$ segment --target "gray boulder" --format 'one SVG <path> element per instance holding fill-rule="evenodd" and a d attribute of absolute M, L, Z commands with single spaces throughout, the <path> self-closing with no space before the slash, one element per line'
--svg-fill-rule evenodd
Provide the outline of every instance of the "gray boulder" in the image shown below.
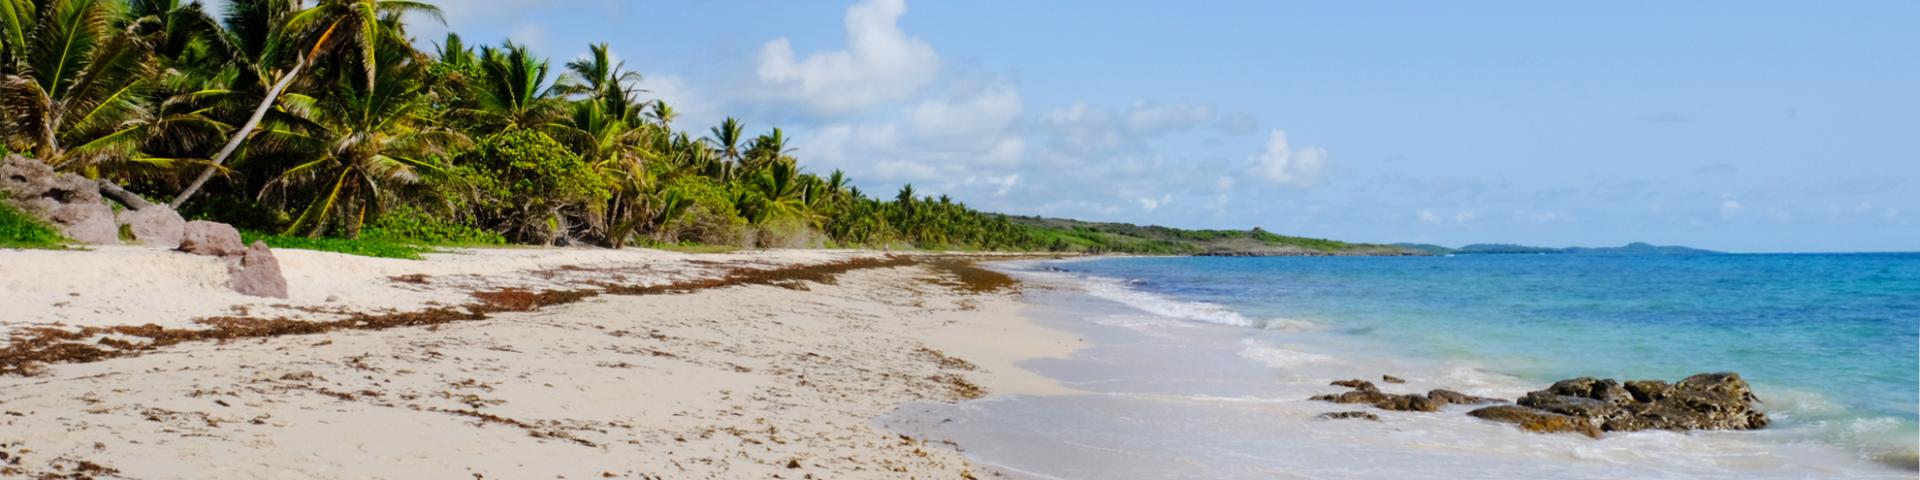
<path fill-rule="evenodd" d="M 232 276 L 231 288 L 240 293 L 251 296 L 283 299 L 288 298 L 288 286 L 277 260 L 267 245 L 263 242 L 257 241 L 242 254 L 237 265 L 230 268 Z"/>
<path fill-rule="evenodd" d="M 185 224 L 181 241 L 178 245 L 178 250 L 198 255 L 225 257 L 245 254 L 247 250 L 237 229 L 227 224 L 205 221 L 193 221 Z"/>
<path fill-rule="evenodd" d="M 71 173 L 59 173 L 44 163 L 12 154 L 0 162 L 0 190 L 4 190 L 2 198 L 15 207 L 50 224 L 71 240 L 91 244 L 119 244 L 118 226 L 112 209 L 100 194 L 96 181 Z"/>
<path fill-rule="evenodd" d="M 187 222 L 170 207 L 163 205 L 153 205 L 142 209 L 122 211 L 118 217 L 118 224 L 132 235 L 132 240 L 145 246 L 172 248 L 180 246 L 184 238 Z"/>

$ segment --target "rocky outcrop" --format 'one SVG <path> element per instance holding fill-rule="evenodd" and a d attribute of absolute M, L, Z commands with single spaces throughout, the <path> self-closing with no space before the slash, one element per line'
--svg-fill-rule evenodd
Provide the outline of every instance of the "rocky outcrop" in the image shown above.
<path fill-rule="evenodd" d="M 277 260 L 267 245 L 262 241 L 257 241 L 242 254 L 237 264 L 230 267 L 232 278 L 232 288 L 242 294 L 259 297 L 279 298 L 283 299 L 288 298 L 288 286 Z"/>
<path fill-rule="evenodd" d="M 178 245 L 178 250 L 198 255 L 222 257 L 243 255 L 247 250 L 237 229 L 227 224 L 205 221 L 195 221 L 185 224 L 182 238 Z"/>
<path fill-rule="evenodd" d="M 1448 390 L 1437 389 L 1425 394 L 1390 394 L 1382 392 L 1371 382 L 1356 379 L 1332 382 L 1332 385 L 1346 387 L 1352 390 L 1340 394 L 1320 395 L 1309 399 L 1344 404 L 1369 404 L 1381 409 L 1395 411 L 1433 412 L 1449 404 L 1480 404 L 1502 401 L 1468 395 Z"/>
<path fill-rule="evenodd" d="M 1515 424 L 1524 430 L 1537 433 L 1578 433 L 1599 439 L 1602 434 L 1601 430 L 1590 423 L 1578 418 L 1515 405 L 1501 405 L 1478 409 L 1470 412 L 1471 416 L 1498 422 Z"/>
<path fill-rule="evenodd" d="M 1395 384 L 1402 384 L 1406 383 L 1404 379 L 1391 375 L 1382 375 L 1382 381 L 1386 383 Z"/>
<path fill-rule="evenodd" d="M 13 206 L 50 224 L 70 240 L 90 244 L 115 244 L 119 242 L 119 231 L 113 210 L 104 200 L 95 181 L 70 173 L 59 173 L 44 163 L 12 154 L 0 162 L 0 197 Z"/>
<path fill-rule="evenodd" d="M 1578 378 L 1558 382 L 1544 390 L 1530 392 L 1517 401 L 1518 406 L 1503 410 L 1484 409 L 1473 412 L 1475 416 L 1513 423 L 1515 418 L 1538 418 L 1544 415 L 1559 415 L 1579 421 L 1583 427 L 1603 432 L 1654 430 L 1748 430 L 1764 428 L 1769 422 L 1768 416 L 1753 407 L 1758 401 L 1745 381 L 1734 373 L 1696 374 L 1673 384 L 1653 380 L 1632 381 L 1622 384 L 1612 379 Z M 1522 413 L 1511 408 L 1526 409 Z"/>
<path fill-rule="evenodd" d="M 117 222 L 133 241 L 146 246 L 172 248 L 179 246 L 183 242 L 187 222 L 170 207 L 163 205 L 152 205 L 138 210 L 125 210 L 118 215 Z"/>
<path fill-rule="evenodd" d="M 1332 412 L 1319 415 L 1316 418 L 1324 420 L 1334 420 L 1357 419 L 1376 421 L 1380 421 L 1378 415 L 1366 412 L 1354 411 L 1345 411 L 1341 412 Z"/>

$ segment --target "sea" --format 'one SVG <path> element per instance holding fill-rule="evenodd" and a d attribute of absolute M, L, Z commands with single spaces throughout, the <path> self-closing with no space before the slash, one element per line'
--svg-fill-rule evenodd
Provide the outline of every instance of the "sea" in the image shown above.
<path fill-rule="evenodd" d="M 1059 396 L 999 396 L 957 404 L 909 404 L 878 421 L 889 429 L 962 446 L 974 462 L 1013 478 L 1060 479 L 1198 478 L 1920 478 L 1920 254 L 1693 255 L 1691 256 L 1479 255 L 1420 257 L 1132 257 L 1003 263 L 996 266 L 1025 280 L 1030 319 L 1083 337 L 1088 347 L 1068 358 L 1035 359 L 1020 365 L 1085 393 Z M 1599 441 L 1574 434 L 1536 434 L 1467 416 L 1470 406 L 1451 406 L 1437 413 L 1391 412 L 1307 400 L 1308 396 L 1345 391 L 1327 383 L 1348 378 L 1370 379 L 1392 394 L 1441 388 L 1510 399 L 1570 377 L 1677 380 L 1702 372 L 1736 372 L 1751 383 L 1773 423 L 1764 430 L 1611 433 Z M 1323 412 L 1371 410 L 1381 421 L 1316 419 Z M 1404 378 L 1405 385 L 1380 382 L 1382 374 Z"/>

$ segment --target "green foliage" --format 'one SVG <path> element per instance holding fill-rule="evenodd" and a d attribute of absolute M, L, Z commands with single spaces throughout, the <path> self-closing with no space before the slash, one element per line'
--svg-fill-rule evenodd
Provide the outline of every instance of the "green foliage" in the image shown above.
<path fill-rule="evenodd" d="M 66 241 L 58 232 L 34 218 L 4 203 L 0 203 L 0 248 L 60 248 Z"/>
<path fill-rule="evenodd" d="M 525 202 L 540 204 L 559 204 L 606 200 L 609 195 L 607 177 L 581 160 L 580 156 L 545 133 L 525 129 L 509 131 L 486 137 L 470 152 L 462 157 L 463 162 L 475 168 L 479 176 L 474 178 L 485 198 L 495 207 L 508 207 Z"/>
<path fill-rule="evenodd" d="M 502 235 L 443 218 L 410 206 L 404 206 L 385 212 L 364 231 L 361 238 L 395 243 L 444 246 L 481 246 L 506 244 L 506 239 Z"/>
<path fill-rule="evenodd" d="M 473 45 L 451 33 L 430 53 L 417 52 L 407 21 L 439 16 L 439 8 L 413 0 L 228 0 L 218 21 L 199 2 L 126 0 L 0 0 L 0 148 L 32 153 L 63 169 L 115 181 L 148 196 L 173 195 L 186 215 L 289 236 L 260 236 L 276 246 L 414 259 L 430 245 L 595 244 L 618 248 L 630 242 L 663 246 L 894 248 L 1170 254 L 1258 251 L 1332 253 L 1394 248 L 1248 231 L 1200 230 L 1013 217 L 982 212 L 947 196 L 929 197 L 908 186 L 891 195 L 864 195 L 843 172 L 809 173 L 786 131 L 727 118 L 716 126 L 675 126 L 676 109 L 638 89 L 641 73 L 627 70 L 611 46 L 597 43 L 562 68 L 519 44 Z M 0 243 L 57 244 L 57 239 L 11 219 L 0 225 Z"/>
<path fill-rule="evenodd" d="M 748 221 L 737 213 L 733 196 L 725 188 L 709 178 L 694 176 L 686 176 L 674 180 L 666 187 L 665 194 L 683 199 L 686 204 L 683 212 L 663 225 L 656 239 L 671 243 L 694 242 L 712 245 L 723 245 L 734 246 L 743 244 L 748 225 Z"/>
<path fill-rule="evenodd" d="M 366 238 L 356 239 L 328 238 L 315 238 L 266 234 L 253 231 L 243 231 L 243 240 L 248 244 L 258 241 L 265 241 L 271 248 L 308 250 L 339 253 L 359 256 L 416 260 L 422 259 L 422 254 L 433 252 L 432 248 L 419 245 Z"/>

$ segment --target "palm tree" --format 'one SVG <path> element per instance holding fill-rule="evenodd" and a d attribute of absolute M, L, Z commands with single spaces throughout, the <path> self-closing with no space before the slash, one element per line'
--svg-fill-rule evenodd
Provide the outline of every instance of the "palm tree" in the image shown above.
<path fill-rule="evenodd" d="M 652 104 L 652 109 L 648 112 L 648 116 L 658 122 L 663 129 L 671 131 L 671 123 L 679 117 L 678 113 L 668 104 L 663 100 L 655 100 Z"/>
<path fill-rule="evenodd" d="M 788 147 L 789 140 L 780 128 L 775 127 L 770 133 L 755 138 L 748 147 L 743 169 L 750 172 L 759 170 L 783 159 L 793 150 Z"/>
<path fill-rule="evenodd" d="M 355 238 L 365 220 L 401 200 L 426 194 L 418 183 L 423 170 L 440 170 L 449 148 L 465 144 L 465 136 L 438 125 L 433 119 L 428 84 L 422 80 L 424 59 L 411 57 L 409 47 L 400 42 L 386 42 L 378 53 L 375 82 L 371 86 L 353 78 L 338 78 L 322 97 L 288 94 L 289 111 L 303 113 L 298 121 L 274 124 L 262 133 L 259 143 L 262 156 L 282 157 L 296 163 L 272 180 L 264 194 L 305 203 L 297 217 L 283 234 L 317 236 L 331 231 Z"/>
<path fill-rule="evenodd" d="M 711 136 L 709 137 L 715 144 L 723 160 L 737 163 L 742 159 L 740 147 L 744 128 L 738 120 L 732 117 L 728 117 L 719 125 L 710 130 Z"/>
<path fill-rule="evenodd" d="M 24 43 L 9 43 L 17 70 L 0 78 L 0 115 L 0 130 L 10 148 L 28 151 L 56 168 L 84 170 L 95 176 L 100 163 L 132 158 L 152 117 L 144 102 L 150 68 L 148 49 L 135 38 L 113 29 L 121 14 L 113 0 L 43 0 L 25 9 L 17 2 L 2 10 L 35 14 L 30 29 L 24 33 Z"/>
<path fill-rule="evenodd" d="M 561 117 L 563 111 L 555 90 L 546 84 L 551 69 L 548 61 L 533 54 L 525 47 L 509 41 L 501 47 L 482 47 L 479 55 L 481 75 L 480 82 L 479 109 L 468 112 L 485 119 L 497 131 L 542 127 Z"/>
<path fill-rule="evenodd" d="M 349 49 L 357 50 L 359 67 L 365 74 L 365 88 L 372 89 L 376 81 L 380 51 L 388 49 L 382 45 L 392 40 L 404 46 L 408 43 L 401 33 L 398 19 L 407 14 L 424 14 L 444 23 L 439 8 L 422 2 L 403 0 L 318 0 L 314 7 L 298 11 L 299 0 L 234 0 L 229 3 L 229 25 L 250 55 L 244 57 L 261 80 L 274 77 L 270 72 L 292 56 L 292 65 L 278 74 L 251 115 L 212 159 L 211 164 L 170 202 L 176 210 L 193 197 L 257 128 L 267 113 L 305 69 L 315 66 L 326 54 Z M 412 54 L 410 47 L 394 54 Z"/>
<path fill-rule="evenodd" d="M 590 53 L 587 57 L 568 62 L 566 66 L 569 72 L 564 75 L 556 88 L 561 94 L 583 96 L 591 100 L 612 100 L 623 101 L 628 99 L 631 86 L 641 81 L 642 77 L 639 73 L 624 70 L 625 62 L 614 62 L 608 43 L 589 45 Z M 632 112 L 632 108 L 622 108 L 617 111 L 623 115 Z"/>

